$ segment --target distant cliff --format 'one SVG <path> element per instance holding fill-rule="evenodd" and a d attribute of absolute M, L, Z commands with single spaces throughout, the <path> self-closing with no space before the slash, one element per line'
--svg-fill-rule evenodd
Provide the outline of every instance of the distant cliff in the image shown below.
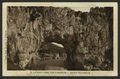
<path fill-rule="evenodd" d="M 40 49 L 42 42 L 57 42 L 63 45 L 66 51 L 67 55 L 67 68 L 71 70 L 79 70 L 77 69 L 83 70 L 81 69 L 90 70 L 94 70 L 98 69 L 103 70 L 107 70 L 112 69 L 113 57 L 112 57 L 113 52 L 113 48 L 112 44 L 113 40 L 113 8 L 107 7 L 101 7 L 91 8 L 90 12 L 87 12 L 75 11 L 69 8 L 65 7 L 66 8 L 52 7 L 8 7 L 7 23 L 8 27 L 8 57 L 13 63 L 17 63 L 21 69 L 22 68 L 26 67 L 22 64 L 27 63 L 28 63 L 29 57 L 31 52 L 36 53 Z"/>

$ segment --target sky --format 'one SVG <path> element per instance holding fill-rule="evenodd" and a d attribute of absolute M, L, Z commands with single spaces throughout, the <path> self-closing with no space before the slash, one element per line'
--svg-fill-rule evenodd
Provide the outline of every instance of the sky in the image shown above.
<path fill-rule="evenodd" d="M 61 44 L 54 42 L 50 43 L 53 44 L 59 47 L 60 47 L 64 48 L 65 47 Z"/>
<path fill-rule="evenodd" d="M 68 7 L 76 11 L 89 12 L 90 8 L 93 7 L 93 8 L 96 7 L 113 7 L 114 3 L 110 2 L 103 2 L 105 3 L 101 2 L 36 2 L 32 3 L 28 2 L 22 2 L 24 3 L 20 2 L 22 3 L 6 3 L 7 5 L 12 6 L 47 6 L 60 7 Z"/>

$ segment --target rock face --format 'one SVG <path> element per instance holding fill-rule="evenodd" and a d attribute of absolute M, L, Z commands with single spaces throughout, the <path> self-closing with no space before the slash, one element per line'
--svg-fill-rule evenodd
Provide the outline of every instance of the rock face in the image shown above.
<path fill-rule="evenodd" d="M 96 7 L 97 8 L 91 8 L 90 12 L 87 12 L 75 11 L 69 8 L 65 7 L 66 8 L 52 7 L 8 7 L 7 23 L 8 27 L 8 52 L 8 57 L 12 62 L 17 64 L 20 68 L 24 69 L 27 64 L 30 60 L 30 57 L 31 53 L 38 53 L 38 51 L 41 47 L 42 42 L 56 42 L 61 44 L 64 46 L 67 56 L 66 62 L 67 64 L 66 68 L 69 70 L 112 70 L 113 58 L 113 48 L 112 44 L 113 40 L 113 8 L 109 7 L 100 8 Z"/>

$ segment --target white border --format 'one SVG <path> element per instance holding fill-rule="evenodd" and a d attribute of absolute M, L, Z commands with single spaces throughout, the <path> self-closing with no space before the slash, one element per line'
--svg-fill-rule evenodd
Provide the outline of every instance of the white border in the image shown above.
<path fill-rule="evenodd" d="M 3 76 L 117 76 L 118 74 L 118 6 L 117 2 L 88 2 L 90 3 L 86 2 L 66 2 L 68 3 L 64 2 L 3 2 L 2 7 L 2 15 L 3 13 L 2 20 L 2 37 L 3 35 L 2 40 L 3 41 L 2 44 L 3 45 L 2 52 L 2 70 Z M 7 37 L 6 39 L 7 33 L 6 35 L 7 31 L 7 6 L 46 6 L 63 7 L 71 7 L 72 9 L 79 10 L 79 9 L 83 11 L 88 11 L 89 7 L 97 7 L 95 6 L 104 7 L 113 7 L 114 9 L 114 14 L 113 12 L 114 17 L 113 20 L 114 38 L 113 46 L 114 50 L 114 66 L 113 64 L 114 68 L 113 71 L 56 71 L 52 70 L 50 71 L 46 70 L 42 71 L 43 70 L 36 70 L 38 71 L 34 70 L 20 70 L 8 71 L 7 68 L 7 52 L 6 54 L 7 48 L 6 50 L 7 44 L 6 46 L 7 42 Z"/>

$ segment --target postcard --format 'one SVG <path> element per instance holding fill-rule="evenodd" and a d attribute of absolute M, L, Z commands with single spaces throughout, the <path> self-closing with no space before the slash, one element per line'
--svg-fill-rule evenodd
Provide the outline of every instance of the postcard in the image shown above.
<path fill-rule="evenodd" d="M 2 14 L 2 46 L 3 44 L 2 53 L 2 70 L 3 76 L 117 76 L 118 74 L 118 4 L 115 2 L 59 2 L 3 2 L 2 7 L 3 7 Z"/>

